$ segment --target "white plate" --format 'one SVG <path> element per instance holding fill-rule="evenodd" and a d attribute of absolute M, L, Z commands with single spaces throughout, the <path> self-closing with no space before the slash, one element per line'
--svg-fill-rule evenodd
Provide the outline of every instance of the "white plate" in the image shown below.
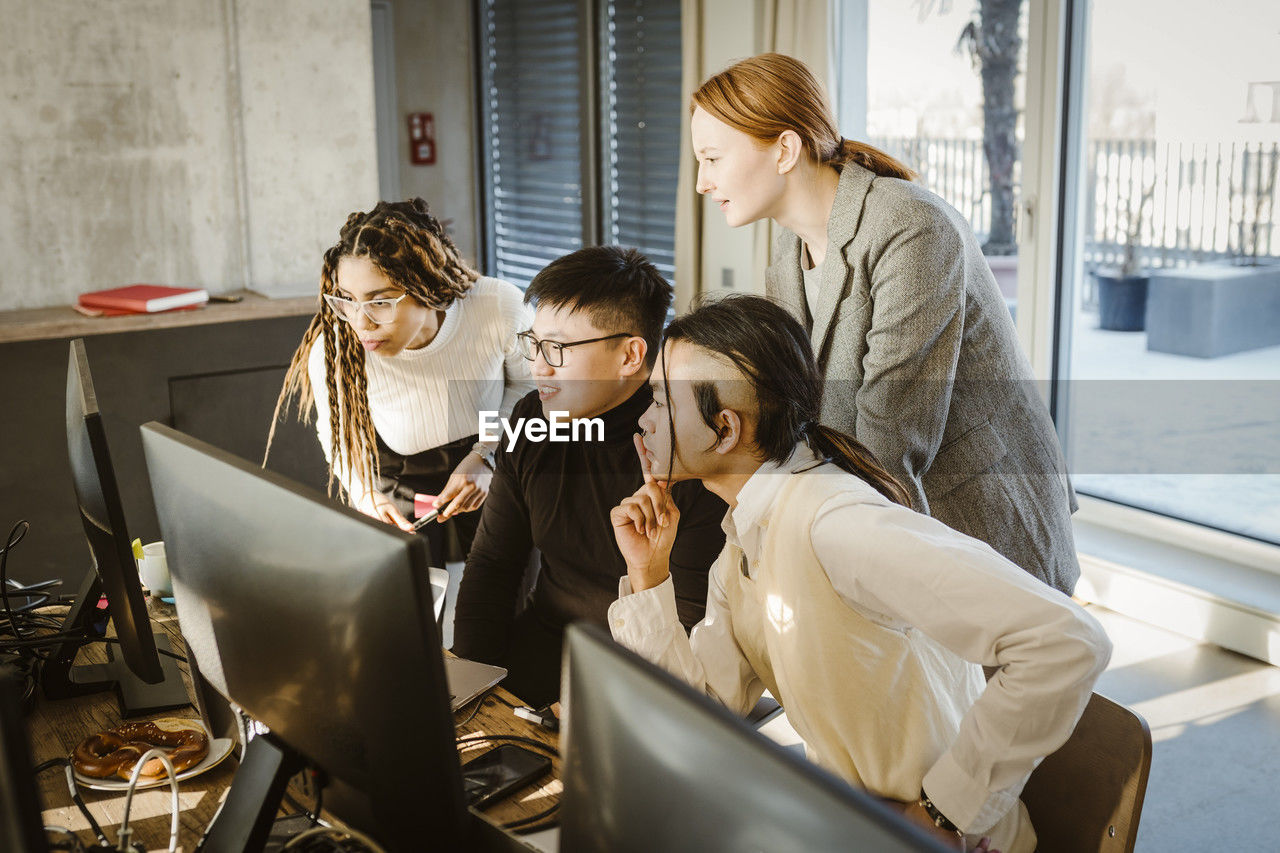
<path fill-rule="evenodd" d="M 211 740 L 208 754 L 197 764 L 177 774 L 176 778 L 180 782 L 198 775 L 215 766 L 225 759 L 232 752 L 233 742 L 231 738 L 217 738 Z M 75 772 L 75 777 L 78 784 L 91 789 L 109 791 L 123 791 L 128 789 L 128 780 L 116 778 L 94 778 Z M 156 779 L 140 779 L 134 790 L 140 790 L 169 784 L 167 776 Z M 190 723 L 192 728 L 203 729 L 199 722 L 192 720 L 183 720 L 184 723 Z"/>

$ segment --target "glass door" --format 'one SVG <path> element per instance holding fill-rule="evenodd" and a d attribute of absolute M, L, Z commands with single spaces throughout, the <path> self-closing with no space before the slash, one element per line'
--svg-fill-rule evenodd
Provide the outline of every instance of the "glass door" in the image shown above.
<path fill-rule="evenodd" d="M 1256 0 L 1196 0 L 1173 6 L 1141 0 L 1069 3 L 1073 72 L 1065 100 L 1069 159 L 1063 165 L 1064 225 L 1058 316 L 1055 396 L 1057 421 L 1078 492 L 1273 543 L 1280 543 L 1280 207 L 1277 201 L 1277 171 L 1280 166 L 1280 95 L 1276 59 L 1280 54 L 1280 5 Z"/>

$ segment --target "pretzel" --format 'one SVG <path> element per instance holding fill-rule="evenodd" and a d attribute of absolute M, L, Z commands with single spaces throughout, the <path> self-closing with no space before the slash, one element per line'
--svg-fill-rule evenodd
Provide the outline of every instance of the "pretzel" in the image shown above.
<path fill-rule="evenodd" d="M 187 728 L 163 728 L 152 722 L 136 722 L 122 725 L 107 731 L 94 734 L 81 741 L 73 751 L 72 762 L 75 771 L 92 778 L 106 778 L 117 776 L 126 780 L 130 779 L 135 766 L 144 753 L 155 745 L 173 750 L 168 755 L 176 775 L 197 764 L 209 753 L 209 739 L 203 730 Z M 153 758 L 143 765 L 140 778 L 159 779 L 167 774 L 161 759 Z"/>

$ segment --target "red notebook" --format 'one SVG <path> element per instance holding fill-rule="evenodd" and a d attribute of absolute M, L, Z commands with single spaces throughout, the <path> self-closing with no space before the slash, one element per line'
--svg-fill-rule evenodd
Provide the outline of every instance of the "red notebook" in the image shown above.
<path fill-rule="evenodd" d="M 144 284 L 137 284 L 129 286 L 81 294 L 77 303 L 84 308 L 133 313 L 152 313 L 202 305 L 208 301 L 208 292 L 201 288 L 186 288 Z"/>

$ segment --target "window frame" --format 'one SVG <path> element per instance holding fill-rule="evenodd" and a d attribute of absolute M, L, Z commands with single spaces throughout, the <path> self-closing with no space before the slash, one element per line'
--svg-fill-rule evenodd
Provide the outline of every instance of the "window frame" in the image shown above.
<path fill-rule="evenodd" d="M 1074 275 L 1071 247 L 1076 243 L 1082 213 L 1073 193 L 1066 190 L 1080 180 L 1082 99 L 1072 93 L 1083 93 L 1086 49 L 1082 35 L 1088 32 L 1088 0 L 1042 0 L 1030 3 L 1025 136 L 1023 151 L 1023 231 L 1020 235 L 1018 332 L 1037 379 L 1048 380 L 1049 404 L 1056 424 L 1066 423 L 1070 402 L 1062 354 L 1069 351 L 1070 339 L 1063 339 L 1062 316 L 1070 296 L 1065 285 Z M 1081 495 L 1076 527 L 1093 525 L 1122 533 L 1134 540 L 1173 546 L 1194 554 L 1201 554 L 1280 577 L 1280 547 L 1248 536 L 1090 495 Z M 1082 553 L 1082 564 L 1094 556 L 1105 561 L 1109 555 Z M 1142 570 L 1158 573 L 1158 569 L 1144 566 Z"/>

